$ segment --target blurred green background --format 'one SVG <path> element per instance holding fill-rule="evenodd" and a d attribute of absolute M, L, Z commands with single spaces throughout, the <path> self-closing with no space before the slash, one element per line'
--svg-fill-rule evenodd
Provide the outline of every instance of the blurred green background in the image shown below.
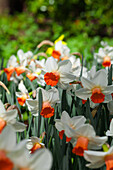
<path fill-rule="evenodd" d="M 109 45 L 113 45 L 113 39 L 112 41 L 113 33 L 113 1 L 111 0 L 68 0 L 26 0 L 0 0 L 0 58 L 8 59 L 12 54 L 16 54 L 18 49 L 23 49 L 24 52 L 35 49 L 37 44 L 41 42 L 42 40 L 47 39 L 53 41 L 58 38 L 61 34 L 65 34 L 65 40 L 70 48 L 72 52 L 79 51 L 86 57 L 88 61 L 92 59 L 93 52 L 98 49 L 101 40 L 107 41 Z"/>

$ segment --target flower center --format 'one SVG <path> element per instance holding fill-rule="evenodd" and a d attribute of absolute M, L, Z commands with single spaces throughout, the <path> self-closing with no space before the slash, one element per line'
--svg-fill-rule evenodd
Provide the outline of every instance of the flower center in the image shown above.
<path fill-rule="evenodd" d="M 22 106 L 23 106 L 26 100 L 27 98 L 28 100 L 28 97 L 25 93 L 22 97 L 18 97 L 17 99 L 19 104 Z"/>
<path fill-rule="evenodd" d="M 101 92 L 101 88 L 100 87 L 96 87 L 92 89 L 92 94 L 91 98 L 92 102 L 97 103 L 102 103 L 104 101 L 105 95 Z"/>
<path fill-rule="evenodd" d="M 49 102 L 44 102 L 42 106 L 42 109 L 40 115 L 41 115 L 45 118 L 49 118 L 53 116 L 54 114 L 54 108 L 52 108 Z"/>
<path fill-rule="evenodd" d="M 105 162 L 106 166 L 107 169 L 105 170 L 113 170 L 113 154 L 109 155 L 108 154 L 105 158 Z"/>
<path fill-rule="evenodd" d="M 0 120 L 0 134 L 6 125 L 6 121 L 4 121 L 1 117 Z"/>
<path fill-rule="evenodd" d="M 25 72 L 25 68 L 22 66 L 15 68 L 15 70 L 18 76 L 23 73 Z"/>
<path fill-rule="evenodd" d="M 14 166 L 13 162 L 7 157 L 5 151 L 1 150 L 0 151 L 0 170 L 12 170 Z"/>
<path fill-rule="evenodd" d="M 79 137 L 77 140 L 77 142 L 75 146 L 72 151 L 74 154 L 81 156 L 83 156 L 84 152 L 84 150 L 89 150 L 87 149 L 88 145 L 88 138 L 84 137 Z"/>
<path fill-rule="evenodd" d="M 105 56 L 104 59 L 103 63 L 101 64 L 105 67 L 107 67 L 111 66 L 111 61 L 109 56 Z"/>
<path fill-rule="evenodd" d="M 52 58 L 53 57 L 56 59 L 60 60 L 61 53 L 59 51 L 53 50 L 52 54 Z"/>
<path fill-rule="evenodd" d="M 12 74 L 15 70 L 16 69 L 12 66 L 8 68 L 3 69 L 5 70 L 4 71 L 7 75 L 7 80 L 10 81 L 10 78 Z"/>
<path fill-rule="evenodd" d="M 53 86 L 57 85 L 58 82 L 60 78 L 60 74 L 57 72 L 49 72 L 51 73 L 47 72 L 44 76 L 44 79 L 47 85 Z"/>

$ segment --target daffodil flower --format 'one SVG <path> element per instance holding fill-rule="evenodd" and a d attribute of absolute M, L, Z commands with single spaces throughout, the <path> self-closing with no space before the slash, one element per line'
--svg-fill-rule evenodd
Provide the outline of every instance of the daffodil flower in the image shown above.
<path fill-rule="evenodd" d="M 107 137 L 106 136 L 102 137 L 96 136 L 96 134 L 94 128 L 89 124 L 85 124 L 80 127 L 74 130 L 75 129 L 70 129 L 70 131 L 71 132 L 67 133 L 67 135 L 72 137 L 71 142 L 72 143 L 74 148 L 73 148 L 72 152 L 77 155 L 82 156 L 83 156 L 85 150 L 92 149 L 100 149 L 103 144 L 107 141 Z"/>
<path fill-rule="evenodd" d="M 43 102 L 42 105 L 42 109 L 40 115 L 41 115 L 46 118 L 48 118 L 54 115 L 54 108 L 53 108 L 55 104 L 60 102 L 59 97 L 59 93 L 57 89 L 55 88 L 53 88 L 47 91 L 41 88 L 39 88 L 38 87 L 36 91 L 37 93 L 36 98 L 35 100 L 29 99 L 26 100 L 26 104 L 28 105 L 28 108 L 34 116 L 38 116 L 39 112 L 39 103 L 38 99 L 39 91 L 41 89 L 42 93 Z"/>
<path fill-rule="evenodd" d="M 4 69 L 4 71 L 7 75 L 7 79 L 9 82 L 12 75 L 15 71 L 15 67 L 19 66 L 18 65 L 16 57 L 13 55 L 12 55 L 8 61 L 7 66 L 8 67 Z"/>
<path fill-rule="evenodd" d="M 101 64 L 105 67 L 109 67 L 113 62 L 113 47 L 111 47 L 107 45 L 103 48 L 99 48 L 99 52 L 98 53 L 94 53 L 94 58 L 97 59 L 98 64 L 99 63 L 103 63 Z"/>
<path fill-rule="evenodd" d="M 89 162 L 91 163 L 85 165 L 88 166 L 86 167 L 93 169 L 99 168 L 103 166 L 105 163 L 106 165 L 106 169 L 109 170 L 113 169 L 113 145 L 107 152 L 95 151 L 84 151 L 84 158 Z"/>
<path fill-rule="evenodd" d="M 46 146 L 42 143 L 40 138 L 33 136 L 29 139 L 28 139 L 27 143 L 27 147 L 30 151 L 31 155 L 32 154 L 37 150 L 45 147 Z"/>
<path fill-rule="evenodd" d="M 17 99 L 19 104 L 23 106 L 25 105 L 26 99 L 30 98 L 29 97 L 28 91 L 23 83 L 22 79 L 18 86 L 18 88 L 20 91 L 21 92 L 16 92 Z"/>
<path fill-rule="evenodd" d="M 17 121 L 16 120 L 17 114 L 17 110 L 15 109 L 16 110 L 12 110 L 6 111 L 2 102 L 1 101 L 0 99 L 0 133 L 2 133 L 2 131 L 5 127 L 7 125 L 11 125 L 14 129 L 16 131 L 21 132 L 25 130 L 26 129 L 26 125 Z"/>
<path fill-rule="evenodd" d="M 45 71 L 46 69 L 46 74 L 44 75 L 44 79 L 47 85 L 55 86 L 57 85 L 62 88 L 65 89 L 68 87 L 69 83 L 75 80 L 76 76 L 73 75 L 72 70 L 72 65 L 70 61 L 69 60 L 65 60 L 60 62 L 57 64 L 56 60 L 52 57 L 49 57 L 46 62 Z"/>
<path fill-rule="evenodd" d="M 70 141 L 72 136 L 68 133 L 71 133 L 71 130 L 69 129 L 76 129 L 83 125 L 84 124 L 86 120 L 84 116 L 75 116 L 71 118 L 69 116 L 67 112 L 65 111 L 63 111 L 61 117 L 61 119 L 56 119 L 55 122 L 56 122 L 55 125 L 56 129 L 59 131 L 59 135 L 60 139 L 63 139 L 63 135 L 65 132 L 66 136 L 66 141 L 68 142 Z"/>
<path fill-rule="evenodd" d="M 112 101 L 112 97 L 111 94 L 113 91 L 113 85 L 107 86 L 108 82 L 107 78 L 107 74 L 106 70 L 102 69 L 102 70 L 97 71 L 93 78 L 90 80 L 87 78 L 81 77 L 81 81 L 83 86 L 84 87 L 80 89 L 75 91 L 76 96 L 84 100 L 87 100 L 87 98 L 90 98 L 93 103 L 101 103 L 103 102 L 108 103 L 111 99 Z"/>

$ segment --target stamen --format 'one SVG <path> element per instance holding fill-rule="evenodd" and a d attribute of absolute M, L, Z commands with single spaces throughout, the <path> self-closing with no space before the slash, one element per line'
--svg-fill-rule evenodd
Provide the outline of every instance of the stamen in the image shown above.
<path fill-rule="evenodd" d="M 44 76 L 44 79 L 47 85 L 53 86 L 57 85 L 58 82 L 60 78 L 60 74 L 57 72 L 49 72 L 51 73 L 47 72 Z"/>
<path fill-rule="evenodd" d="M 101 92 L 101 88 L 100 87 L 96 87 L 92 89 L 92 94 L 91 98 L 92 102 L 97 103 L 102 103 L 104 101 L 105 95 Z"/>
<path fill-rule="evenodd" d="M 84 152 L 84 150 L 89 150 L 87 149 L 88 145 L 88 138 L 84 137 L 79 137 L 75 146 L 72 151 L 74 154 L 81 156 L 83 156 Z"/>

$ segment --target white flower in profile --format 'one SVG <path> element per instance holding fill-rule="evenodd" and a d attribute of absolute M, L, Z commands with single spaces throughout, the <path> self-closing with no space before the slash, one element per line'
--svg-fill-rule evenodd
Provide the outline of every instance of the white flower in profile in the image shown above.
<path fill-rule="evenodd" d="M 16 146 L 13 150 L 13 151 L 8 154 L 8 156 L 12 161 L 14 165 L 14 170 L 39 170 L 37 169 L 46 170 L 50 170 L 52 165 L 52 156 L 51 152 L 47 149 L 46 148 L 42 148 L 38 150 L 34 153 L 33 154 L 29 154 L 29 152 L 26 148 L 26 140 L 22 141 L 17 145 Z"/>
<path fill-rule="evenodd" d="M 23 83 L 23 81 L 22 79 L 18 86 L 18 88 L 20 91 L 21 92 L 16 92 L 17 99 L 20 105 L 24 106 L 26 101 L 26 99 L 30 98 L 29 95 L 28 91 Z"/>
<path fill-rule="evenodd" d="M 29 63 L 33 56 L 33 53 L 30 51 L 25 52 L 27 53 L 22 52 L 24 51 L 20 49 L 19 51 L 18 49 L 17 55 L 19 58 L 20 65 L 22 65 L 26 67 Z"/>
<path fill-rule="evenodd" d="M 103 103 L 101 102 L 108 103 L 111 99 L 112 101 L 112 97 L 111 94 L 113 91 L 113 85 L 107 86 L 108 82 L 107 75 L 107 71 L 103 69 L 102 69 L 98 71 L 97 71 L 93 78 L 92 79 L 84 78 L 86 77 L 81 77 L 81 81 L 83 86 L 84 87 L 80 89 L 75 91 L 76 96 L 84 100 L 87 100 L 87 98 L 90 98 L 93 103 Z"/>
<path fill-rule="evenodd" d="M 99 49 L 98 53 L 94 53 L 94 58 L 97 59 L 98 64 L 99 63 L 103 63 L 101 64 L 105 67 L 109 67 L 113 62 L 113 47 L 111 47 L 107 45 L 103 48 L 99 48 Z"/>
<path fill-rule="evenodd" d="M 44 79 L 47 85 L 55 86 L 57 85 L 62 88 L 65 89 L 69 86 L 69 83 L 74 81 L 76 77 L 76 76 L 73 75 L 72 70 L 72 65 L 70 61 L 69 60 L 65 60 L 58 63 L 56 61 L 53 57 L 49 57 L 46 61 L 46 67 L 45 65 L 46 74 L 44 75 Z"/>
<path fill-rule="evenodd" d="M 89 162 L 91 163 L 85 165 L 87 166 L 87 167 L 92 169 L 96 169 L 102 167 L 105 163 L 106 165 L 106 169 L 109 170 L 113 169 L 113 145 L 107 152 L 95 151 L 84 151 L 84 158 Z"/>
<path fill-rule="evenodd" d="M 61 119 L 55 119 L 55 123 L 56 121 L 55 126 L 58 131 L 59 131 L 59 135 L 60 139 L 63 139 L 63 135 L 65 132 L 66 136 L 66 140 L 68 143 L 71 139 L 71 135 L 68 134 L 71 134 L 71 130 L 69 129 L 74 129 L 74 130 L 78 128 L 84 124 L 86 120 L 84 116 L 75 116 L 71 118 L 69 116 L 67 112 L 65 111 L 63 111 L 61 117 Z"/>
<path fill-rule="evenodd" d="M 113 118 L 110 123 L 110 130 L 107 130 L 106 135 L 109 136 L 113 136 Z"/>
<path fill-rule="evenodd" d="M 4 129 L 6 125 L 11 125 L 13 127 L 15 131 L 20 132 L 24 131 L 26 129 L 26 125 L 20 122 L 16 121 L 17 114 L 17 110 L 16 109 L 12 110 L 6 111 L 3 104 L 1 100 L 0 101 L 0 133 L 1 133 L 3 129 Z"/>
<path fill-rule="evenodd" d="M 84 150 L 92 149 L 97 150 L 95 149 L 100 149 L 101 147 L 107 140 L 108 139 L 107 136 L 102 137 L 96 136 L 96 134 L 94 128 L 89 124 L 85 124 L 83 125 L 78 128 L 74 130 L 75 129 L 70 129 L 71 133 L 69 131 L 69 135 L 68 133 L 67 135 L 72 137 L 71 142 L 74 148 L 73 148 L 72 152 L 77 155 L 82 156 L 83 156 L 84 152 Z"/>
<path fill-rule="evenodd" d="M 31 61 L 29 67 L 29 71 L 30 71 L 26 76 L 32 81 L 36 79 L 37 79 L 37 83 L 43 86 L 45 86 L 44 75 L 42 72 L 44 70 L 45 66 L 45 59 L 44 59 L 40 61 L 37 60 L 33 61 Z"/>
<path fill-rule="evenodd" d="M 18 66 L 17 59 L 13 54 L 8 61 L 7 66 L 8 67 L 4 69 L 4 71 L 7 75 L 7 79 L 9 82 L 12 75 L 15 71 L 15 67 L 17 67 Z"/>
<path fill-rule="evenodd" d="M 38 102 L 39 90 L 41 89 L 42 93 L 43 102 L 42 105 L 42 109 L 40 115 L 41 115 L 46 118 L 48 118 L 54 115 L 54 108 L 53 108 L 55 104 L 59 103 L 60 101 L 59 97 L 59 93 L 57 89 L 55 88 L 53 88 L 47 91 L 42 88 L 38 88 L 37 87 L 36 94 L 36 98 L 35 100 L 31 99 L 27 99 L 26 102 L 26 103 L 28 106 L 29 111 L 31 111 L 31 112 L 34 116 L 38 116 L 39 112 L 39 100 Z"/>
<path fill-rule="evenodd" d="M 35 152 L 37 150 L 45 147 L 45 144 L 41 142 L 41 138 L 40 138 L 33 136 L 31 137 L 29 137 L 31 138 L 27 140 L 27 147 L 31 154 Z"/>

